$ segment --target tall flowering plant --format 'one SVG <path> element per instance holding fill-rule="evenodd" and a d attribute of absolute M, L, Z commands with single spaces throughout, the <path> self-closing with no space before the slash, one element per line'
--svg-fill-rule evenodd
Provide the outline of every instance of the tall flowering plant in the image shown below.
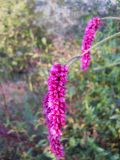
<path fill-rule="evenodd" d="M 62 157 L 64 157 L 64 153 L 62 144 L 61 143 L 62 128 L 65 124 L 65 116 L 66 106 L 65 97 L 66 89 L 65 84 L 67 83 L 67 79 L 68 69 L 66 65 L 56 64 L 54 64 L 51 69 L 50 72 L 50 74 L 48 78 L 48 92 L 44 99 L 43 108 L 44 106 L 44 111 L 46 118 L 46 123 L 48 127 L 48 138 L 50 145 L 51 150 L 55 156 L 57 160 L 58 160 Z"/>
<path fill-rule="evenodd" d="M 51 150 L 52 152 L 55 156 L 57 160 L 59 160 L 64 157 L 64 152 L 63 147 L 61 141 L 62 132 L 62 128 L 65 124 L 65 117 L 66 105 L 65 98 L 66 88 L 65 86 L 67 82 L 68 68 L 66 65 L 56 64 L 54 64 L 51 69 L 50 72 L 48 79 L 48 91 L 44 99 L 43 103 L 44 113 L 46 117 L 46 122 L 48 129 L 48 138 L 50 145 Z M 95 17 L 89 21 L 85 30 L 85 33 L 82 42 L 82 55 L 71 58 L 67 63 L 68 66 L 73 62 L 79 58 L 80 58 L 81 62 L 81 68 L 83 71 L 87 71 L 89 67 L 91 58 L 91 53 L 90 51 L 92 43 L 93 42 L 97 31 L 103 23 L 99 17 Z M 104 43 L 109 40 L 115 37 L 120 36 L 120 32 L 119 32 L 104 39 L 99 42 L 94 46 L 91 48 L 94 48 L 99 45 Z M 119 17 L 117 18 L 113 17 L 113 19 L 120 19 Z M 104 19 L 108 19 L 106 18 L 101 18 Z M 114 64 L 115 65 L 118 63 Z"/>

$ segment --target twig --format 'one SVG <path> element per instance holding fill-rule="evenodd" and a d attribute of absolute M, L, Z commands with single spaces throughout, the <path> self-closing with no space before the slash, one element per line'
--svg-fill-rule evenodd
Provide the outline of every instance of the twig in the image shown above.
<path fill-rule="evenodd" d="M 104 17 L 100 19 L 104 20 L 108 20 L 111 19 L 116 20 L 120 20 L 120 17 L 115 17 L 109 16 L 111 17 Z"/>
<path fill-rule="evenodd" d="M 120 62 L 116 62 L 118 63 L 113 63 L 105 66 L 103 67 L 99 67 L 92 69 L 95 71 L 100 71 L 105 69 L 108 68 L 115 66 L 120 65 Z"/>

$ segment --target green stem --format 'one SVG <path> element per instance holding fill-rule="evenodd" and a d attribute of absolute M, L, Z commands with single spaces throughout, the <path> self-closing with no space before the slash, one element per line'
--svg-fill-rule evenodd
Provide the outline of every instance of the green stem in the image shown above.
<path fill-rule="evenodd" d="M 108 17 L 104 17 L 100 19 L 104 20 L 108 20 L 106 19 L 110 20 L 108 19 L 120 20 L 120 17 L 114 17 L 110 16 Z"/>
<path fill-rule="evenodd" d="M 84 52 L 82 55 L 78 55 L 71 58 L 66 64 L 66 65 L 70 66 L 73 62 L 77 61 L 80 57 L 84 55 L 89 51 L 93 49 L 102 44 L 103 44 L 109 40 L 110 40 L 118 36 L 120 36 L 120 32 L 118 32 L 114 34 L 110 36 L 109 36 L 106 38 L 97 43 Z"/>
<path fill-rule="evenodd" d="M 115 66 L 120 65 L 120 62 L 115 62 L 117 63 L 112 63 L 103 67 L 99 67 L 92 69 L 95 71 L 100 71 L 105 69 L 108 68 Z"/>

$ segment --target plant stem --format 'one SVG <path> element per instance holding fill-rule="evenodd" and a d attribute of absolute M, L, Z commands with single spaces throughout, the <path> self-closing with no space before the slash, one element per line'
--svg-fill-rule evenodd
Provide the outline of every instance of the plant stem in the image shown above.
<path fill-rule="evenodd" d="M 95 71 L 100 71 L 105 69 L 108 68 L 115 66 L 120 65 L 120 62 L 115 62 L 117 63 L 112 63 L 103 67 L 99 67 L 92 69 Z"/>
<path fill-rule="evenodd" d="M 101 18 L 101 20 L 105 20 L 109 19 L 120 20 L 120 17 L 115 17 L 109 16 L 111 17 L 105 17 Z"/>
<path fill-rule="evenodd" d="M 97 43 L 84 52 L 82 55 L 78 55 L 71 58 L 71 59 L 65 64 L 69 66 L 74 62 L 78 60 L 78 59 L 84 55 L 89 51 L 93 49 L 102 44 L 103 44 L 109 40 L 110 40 L 118 36 L 120 36 L 120 32 L 118 32 L 114 34 L 110 36 L 109 36 L 106 38 Z"/>

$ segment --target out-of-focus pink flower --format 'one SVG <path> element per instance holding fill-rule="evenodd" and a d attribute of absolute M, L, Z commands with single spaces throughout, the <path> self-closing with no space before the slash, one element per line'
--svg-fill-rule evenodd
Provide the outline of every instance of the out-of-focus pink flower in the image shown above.
<path fill-rule="evenodd" d="M 81 58 L 81 69 L 84 71 L 86 71 L 89 67 L 91 59 L 91 52 L 89 51 L 85 54 L 84 53 L 90 48 L 95 37 L 96 33 L 96 32 L 100 27 L 102 24 L 102 22 L 100 18 L 99 17 L 95 17 L 89 21 L 85 30 L 84 37 L 83 36 L 81 51 L 82 49 L 82 54 L 84 54 L 82 57 Z"/>
<path fill-rule="evenodd" d="M 48 78 L 48 92 L 45 97 L 44 99 L 43 108 L 44 106 L 44 111 L 46 118 L 46 123 L 48 127 L 48 138 L 50 145 L 51 150 L 53 154 L 54 154 L 57 160 L 58 160 L 62 157 L 64 157 L 64 153 L 62 144 L 61 143 L 61 138 L 62 132 L 61 130 L 62 128 L 65 124 L 65 114 L 66 108 L 65 95 L 66 89 L 65 84 L 67 83 L 67 79 L 68 69 L 66 65 L 56 64 L 54 64 L 51 69 L 50 72 L 50 74 Z"/>

